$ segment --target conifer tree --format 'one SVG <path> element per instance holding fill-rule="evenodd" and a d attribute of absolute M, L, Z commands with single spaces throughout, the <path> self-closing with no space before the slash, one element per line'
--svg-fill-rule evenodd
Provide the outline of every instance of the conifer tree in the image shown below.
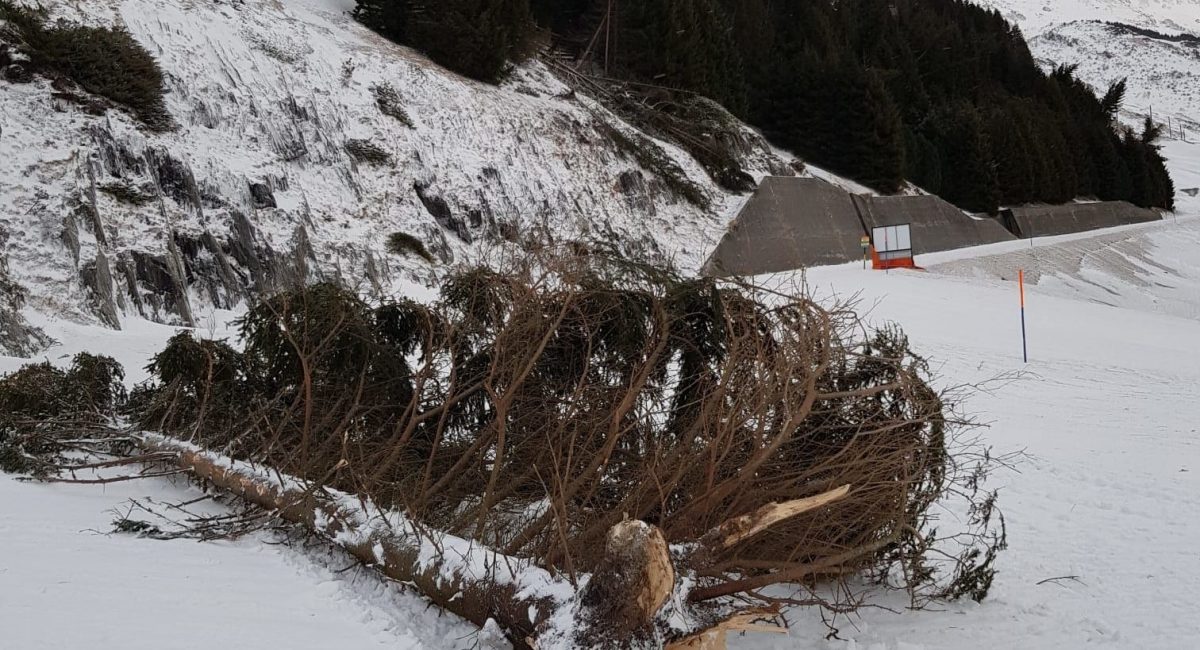
<path fill-rule="evenodd" d="M 1139 136 L 1128 130 L 1125 137 L 1126 160 L 1131 169 L 1133 182 L 1132 202 L 1143 207 L 1161 207 L 1172 210 L 1174 206 L 1174 187 L 1157 143 L 1162 133 L 1162 128 L 1147 117 L 1144 121 L 1142 132 Z"/>
<path fill-rule="evenodd" d="M 497 82 L 504 77 L 511 62 L 520 60 L 526 56 L 535 27 L 528 0 L 358 0 L 354 16 L 365 25 L 390 40 L 419 49 L 442 66 L 481 81 Z"/>
<path fill-rule="evenodd" d="M 791 76 L 775 90 L 775 110 L 778 117 L 769 132 L 782 144 L 836 172 L 850 177 L 882 192 L 895 192 L 903 183 L 904 161 L 903 129 L 899 114 L 878 77 L 852 63 L 831 67 L 809 54 L 804 54 L 786 66 Z"/>
<path fill-rule="evenodd" d="M 1128 167 L 1123 166 L 1118 149 L 1119 140 L 1110 125 L 1094 123 L 1086 126 L 1085 134 L 1089 155 L 1092 161 L 1095 175 L 1093 185 L 1096 196 L 1102 200 L 1129 200 L 1131 190 Z"/>
<path fill-rule="evenodd" d="M 645 84 L 697 92 L 717 101 L 761 129 L 775 144 L 791 149 L 811 161 L 886 192 L 900 188 L 906 178 L 971 210 L 990 211 L 999 203 L 1066 202 L 1081 195 L 1136 199 L 1139 203 L 1164 207 L 1172 203 L 1171 181 L 1150 129 L 1124 137 L 1113 126 L 1127 90 L 1125 80 L 1114 81 L 1101 96 L 1077 78 L 1074 67 L 1063 66 L 1046 75 L 1034 60 L 1021 33 L 998 12 L 961 0 L 596 0 L 358 0 L 357 19 L 393 40 L 421 49 L 441 64 L 476 78 L 495 81 L 527 51 L 534 17 L 562 49 L 605 61 L 607 73 Z"/>
<path fill-rule="evenodd" d="M 354 18 L 365 26 L 388 39 L 398 43 L 406 43 L 408 36 L 408 29 L 410 9 L 408 0 L 358 0 L 352 14 Z"/>
<path fill-rule="evenodd" d="M 982 120 L 976 108 L 967 102 L 961 102 L 940 112 L 934 119 L 938 133 L 938 144 L 942 157 L 943 197 L 962 208 L 976 212 L 995 213 L 999 207 L 998 184 L 989 143 Z"/>
<path fill-rule="evenodd" d="M 617 40 L 611 46 L 611 57 L 635 76 L 651 82 L 697 92 L 717 101 L 736 114 L 745 113 L 747 93 L 741 60 L 733 39 L 732 27 L 718 0 L 640 0 L 621 3 L 617 22 L 620 27 Z"/>
<path fill-rule="evenodd" d="M 1033 159 L 1025 133 L 1018 123 L 1015 112 L 1009 104 L 995 110 L 988 116 L 987 129 L 991 152 L 994 158 L 1000 203 L 1006 205 L 1018 205 L 1032 201 L 1035 195 L 1035 184 Z"/>
<path fill-rule="evenodd" d="M 908 179 L 922 189 L 933 194 L 939 194 L 942 189 L 942 164 L 938 149 L 925 135 L 906 129 L 905 138 L 905 174 Z"/>
<path fill-rule="evenodd" d="M 1127 79 L 1123 78 L 1113 83 L 1111 83 L 1101 102 L 1101 107 L 1104 113 L 1108 115 L 1111 119 L 1115 119 L 1118 112 L 1123 105 L 1127 89 Z"/>
<path fill-rule="evenodd" d="M 414 44 L 438 63 L 472 78 L 492 82 L 498 81 L 504 77 L 511 62 L 526 57 L 534 26 L 528 0 L 411 0 L 413 6 L 412 31 Z"/>

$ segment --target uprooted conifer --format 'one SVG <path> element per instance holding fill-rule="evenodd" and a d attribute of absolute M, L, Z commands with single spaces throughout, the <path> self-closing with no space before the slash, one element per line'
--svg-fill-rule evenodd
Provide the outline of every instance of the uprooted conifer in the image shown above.
<path fill-rule="evenodd" d="M 507 554 L 567 572 L 590 572 L 600 560 L 606 532 L 625 516 L 655 524 L 672 544 L 696 539 L 715 526 L 764 506 L 852 484 L 852 494 L 830 507 L 778 524 L 770 534 L 747 539 L 702 562 L 692 596 L 701 601 L 755 591 L 769 584 L 840 576 L 865 570 L 884 577 L 892 564 L 905 566 L 903 586 L 928 595 L 935 575 L 927 518 L 931 504 L 979 475 L 954 459 L 957 423 L 901 332 L 887 328 L 861 340 L 852 312 L 822 307 L 801 296 L 784 297 L 747 284 L 683 278 L 668 270 L 594 254 L 551 257 L 503 271 L 475 267 L 446 279 L 439 300 L 429 306 L 403 299 L 374 305 L 333 284 L 279 294 L 251 310 L 241 322 L 242 352 L 181 335 L 150 365 L 154 380 L 140 391 L 142 426 L 156 427 L 401 509 L 434 529 L 473 539 Z M 956 573 L 981 586 L 994 571 L 996 538 L 977 537 L 984 551 L 962 557 Z M 963 587 L 953 594 L 975 596 L 980 590 Z M 977 523 L 981 532 L 993 525 L 990 517 Z"/>
<path fill-rule="evenodd" d="M 963 423 L 928 381 L 928 367 L 894 326 L 867 333 L 850 309 L 820 306 L 805 296 L 737 281 L 685 278 L 661 267 L 628 262 L 600 248 L 568 254 L 548 250 L 504 268 L 468 268 L 446 277 L 438 300 L 426 305 L 404 298 L 372 304 L 337 284 L 321 284 L 280 293 L 253 307 L 240 321 L 241 348 L 179 334 L 150 363 L 151 380 L 139 387 L 125 409 L 136 430 L 157 429 L 189 441 L 109 430 L 140 451 L 116 463 L 174 463 L 168 473 L 191 471 L 296 521 L 317 526 L 306 503 L 337 519 L 343 514 L 337 501 L 314 497 L 318 485 L 348 492 L 440 538 L 457 537 L 506 562 L 535 564 L 555 574 L 608 579 L 622 572 L 613 534 L 645 532 L 656 546 L 654 602 L 665 599 L 705 620 L 750 606 L 783 604 L 764 589 L 779 583 L 806 586 L 837 580 L 844 598 L 811 600 L 842 611 L 860 605 L 850 587 L 858 575 L 909 590 L 917 606 L 934 598 L 985 597 L 1006 541 L 994 494 L 980 487 L 991 460 L 959 439 Z M 0 400 L 41 419 L 25 430 L 44 435 L 65 402 L 84 404 L 93 421 L 122 400 L 115 363 L 83 357 L 67 372 L 36 365 L 0 383 Z M 486 577 L 456 575 L 453 590 L 471 591 L 464 611 L 402 555 L 413 551 L 403 526 L 386 533 L 388 575 L 420 580 L 433 599 L 479 623 L 495 615 L 505 619 L 515 647 L 524 647 L 543 614 Z M 600 585 L 579 598 L 588 614 L 632 622 L 570 647 L 605 647 L 638 638 L 672 638 L 651 628 L 657 605 L 608 608 Z M 35 473 L 73 467 L 53 453 L 63 438 L 43 435 L 44 450 L 6 444 L 3 459 L 33 463 Z M 262 486 L 227 463 L 226 454 L 301 480 Z M 934 506 L 952 507 L 965 505 L 967 531 L 941 532 L 932 526 Z M 368 539 L 346 547 L 358 557 L 381 558 Z M 670 567 L 684 574 L 690 589 L 679 592 Z M 777 518 L 770 512 L 806 502 L 810 504 Z M 217 458 L 189 444 L 221 452 Z"/>

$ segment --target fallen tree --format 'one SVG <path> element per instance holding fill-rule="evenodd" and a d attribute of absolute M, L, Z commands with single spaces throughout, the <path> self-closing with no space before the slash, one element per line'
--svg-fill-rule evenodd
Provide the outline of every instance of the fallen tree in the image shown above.
<path fill-rule="evenodd" d="M 502 555 L 473 542 L 427 529 L 394 511 L 385 511 L 351 495 L 311 486 L 304 482 L 208 452 L 198 447 L 159 434 L 139 433 L 131 439 L 156 462 L 169 461 L 207 484 L 266 509 L 337 544 L 358 560 L 391 578 L 412 585 L 435 604 L 482 627 L 490 619 L 498 622 L 519 647 L 546 648 L 612 647 L 638 640 L 652 647 L 720 648 L 720 631 L 745 628 L 749 620 L 771 613 L 760 609 L 737 611 L 718 606 L 703 612 L 663 612 L 668 603 L 686 604 L 685 583 L 676 579 L 676 562 L 685 573 L 698 561 L 786 519 L 830 504 L 848 495 L 850 486 L 785 504 L 773 504 L 712 530 L 686 555 L 673 555 L 659 528 L 637 520 L 615 524 L 608 533 L 602 563 L 578 591 L 563 577 L 552 574 L 526 560 Z M 683 613 L 702 629 L 680 628 L 663 635 L 672 625 L 658 619 Z"/>
<path fill-rule="evenodd" d="M 95 429 L 118 407 L 150 434 L 95 433 L 86 449 L 159 465 L 164 462 L 319 534 L 393 578 L 413 584 L 433 602 L 481 626 L 493 620 L 517 647 L 719 647 L 724 631 L 751 627 L 755 619 L 799 600 L 763 590 L 785 582 L 811 594 L 803 602 L 846 612 L 859 601 L 820 598 L 815 586 L 861 575 L 908 590 L 917 605 L 932 597 L 985 596 L 1004 531 L 991 531 L 994 495 L 977 491 L 990 460 L 955 445 L 955 426 L 942 397 L 928 386 L 924 364 L 897 329 L 867 332 L 849 309 L 822 307 L 804 297 L 745 283 L 682 279 L 664 270 L 579 251 L 571 255 L 544 255 L 503 272 L 475 268 L 448 278 L 435 305 L 401 301 L 371 306 L 338 286 L 322 285 L 284 293 L 252 309 L 242 322 L 243 349 L 177 335 L 149 367 L 154 378 L 123 401 L 118 394 L 90 410 Z M 0 423 L 0 459 L 14 455 L 45 476 L 73 465 L 63 450 L 79 450 L 78 419 L 55 421 L 39 416 Z M 938 536 L 930 524 L 929 505 L 952 496 L 971 506 L 972 528 L 959 536 Z M 8 395 L 26 395 L 0 382 L 0 409 Z M 91 386 L 73 371 L 62 380 Z"/>

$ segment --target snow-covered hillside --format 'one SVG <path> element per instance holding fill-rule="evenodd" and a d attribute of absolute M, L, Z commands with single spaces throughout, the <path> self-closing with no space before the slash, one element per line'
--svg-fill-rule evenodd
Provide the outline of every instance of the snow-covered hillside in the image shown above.
<path fill-rule="evenodd" d="M 1141 32 L 1126 25 L 1092 20 L 1081 20 L 1050 27 L 1030 41 L 1036 55 L 1047 67 L 1074 62 L 1079 64 L 1079 75 L 1103 90 L 1105 83 L 1127 77 L 1126 114 L 1142 116 L 1154 111 L 1156 120 L 1166 124 L 1169 116 L 1173 130 L 1184 129 L 1184 135 L 1200 141 L 1200 30 L 1170 34 L 1184 41 L 1157 37 L 1161 32 Z"/>
<path fill-rule="evenodd" d="M 1200 4 L 1192 0 L 977 0 L 977 4 L 994 7 L 1002 12 L 1008 20 L 1021 26 L 1028 37 L 1037 34 L 1052 26 L 1078 20 L 1104 20 L 1139 25 L 1151 29 L 1200 32 Z"/>
<path fill-rule="evenodd" d="M 350 19 L 353 0 L 51 0 L 40 2 L 57 18 L 92 25 L 123 25 L 158 59 L 166 75 L 168 109 L 180 128 L 164 135 L 147 133 L 120 110 L 93 117 L 56 98 L 49 82 L 0 83 L 0 223 L 9 279 L 29 291 L 28 308 L 42 314 L 119 328 L 138 318 L 173 324 L 198 324 L 207 310 L 232 307 L 246 296 L 301 277 L 339 278 L 373 293 L 410 283 L 431 284 L 444 264 L 533 240 L 604 240 L 630 252 L 673 259 L 683 268 L 696 268 L 743 198 L 720 189 L 694 159 L 672 144 L 646 136 L 557 79 L 540 63 L 525 64 L 501 88 L 467 80 L 373 34 Z M 752 175 L 791 172 L 748 128 L 741 133 L 743 165 Z M 431 252 L 437 264 L 387 251 L 387 237 L 397 232 L 413 235 Z M 352 150 L 373 144 L 388 160 L 372 165 Z M 122 187 L 146 196 L 139 206 L 122 197 Z M 678 189 L 682 183 L 695 189 L 686 199 Z"/>

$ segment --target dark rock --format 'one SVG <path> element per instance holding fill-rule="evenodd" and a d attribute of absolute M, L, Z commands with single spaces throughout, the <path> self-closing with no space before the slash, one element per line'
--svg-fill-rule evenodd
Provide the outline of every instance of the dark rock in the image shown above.
<path fill-rule="evenodd" d="M 230 230 L 229 243 L 231 254 L 240 265 L 256 273 L 260 272 L 263 266 L 262 261 L 258 255 L 257 246 L 254 228 L 245 215 L 235 210 L 232 214 L 233 220 Z"/>
<path fill-rule="evenodd" d="M 14 63 L 4 68 L 4 76 L 6 80 L 12 83 L 17 83 L 22 84 L 32 82 L 34 78 L 32 72 L 26 67 L 18 63 Z"/>
<path fill-rule="evenodd" d="M 719 185 L 728 190 L 739 193 L 744 193 L 752 191 L 758 186 L 753 177 L 736 166 L 727 166 L 716 172 L 715 177 Z"/>
<path fill-rule="evenodd" d="M 124 279 L 126 290 L 130 301 L 137 310 L 139 315 L 144 318 L 148 317 L 145 309 L 145 305 L 138 289 L 137 278 L 135 268 L 135 261 L 127 254 L 118 258 L 117 267 Z"/>
<path fill-rule="evenodd" d="M 466 243 L 472 243 L 474 238 L 465 222 L 454 216 L 447 202 L 439 196 L 431 193 L 428 185 L 416 181 L 414 188 L 422 204 L 438 224 L 454 233 L 457 237 Z"/>
<path fill-rule="evenodd" d="M 260 243 L 254 227 L 243 213 L 234 211 L 229 235 L 226 241 L 225 251 L 232 262 L 230 271 L 237 274 L 243 283 L 248 285 L 245 293 L 249 295 L 262 295 L 285 289 L 301 286 L 312 280 L 319 280 L 321 275 L 315 264 L 316 256 L 305 228 L 301 225 L 296 226 L 293 236 L 293 246 L 290 252 L 272 250 L 269 246 Z M 249 281 L 244 277 L 247 271 L 249 275 Z"/>
<path fill-rule="evenodd" d="M 121 329 L 120 322 L 114 302 L 114 290 L 113 279 L 110 266 L 107 258 L 102 251 L 97 251 L 97 255 L 95 260 L 86 264 L 80 271 L 82 283 L 89 289 L 92 295 L 92 306 L 96 313 L 105 324 L 115 329 Z"/>
<path fill-rule="evenodd" d="M 194 325 L 187 293 L 186 274 L 179 249 L 173 238 L 169 241 L 167 255 L 159 256 L 137 251 L 132 252 L 135 269 L 135 282 L 137 287 L 146 289 L 145 301 L 151 311 L 146 317 L 167 323 L 169 314 L 175 314 L 181 324 L 189 326 Z"/>
<path fill-rule="evenodd" d="M 103 171 L 110 176 L 119 179 L 144 176 L 146 168 L 146 162 L 140 153 L 136 153 L 123 142 L 117 142 L 111 131 L 101 123 L 93 123 L 88 126 L 88 131 L 95 147 L 93 155 L 99 163 Z"/>
<path fill-rule="evenodd" d="M 77 222 L 73 214 L 69 213 L 63 220 L 63 229 L 61 234 L 61 238 L 64 245 L 71 252 L 74 264 L 78 265 L 80 252 L 79 231 Z"/>
<path fill-rule="evenodd" d="M 617 181 L 617 189 L 620 194 L 625 197 L 626 202 L 633 210 L 651 215 L 656 213 L 655 205 L 649 187 L 643 174 L 637 170 L 628 170 L 619 175 Z"/>
<path fill-rule="evenodd" d="M 257 209 L 276 208 L 277 204 L 270 187 L 262 183 L 250 183 L 249 187 L 254 207 Z"/>
<path fill-rule="evenodd" d="M 199 237 L 176 233 L 174 241 L 179 253 L 188 286 L 201 287 L 205 290 L 212 305 L 218 308 L 229 309 L 236 305 L 244 295 L 244 290 L 248 284 L 247 278 L 236 273 L 228 261 L 226 253 L 209 231 L 205 230 Z"/>
<path fill-rule="evenodd" d="M 87 195 L 81 206 L 86 210 L 85 214 L 90 217 L 94 238 L 102 245 L 107 245 L 107 238 L 98 208 L 98 203 L 96 175 L 96 162 L 90 158 L 87 165 L 88 183 L 86 190 Z"/>
<path fill-rule="evenodd" d="M 0 355 L 28 358 L 44 350 L 55 342 L 41 330 L 26 321 L 21 313 L 28 295 L 27 290 L 9 277 L 8 257 L 0 256 Z M 7 231 L 0 230 L 0 250 L 7 241 L 9 236 Z"/>
<path fill-rule="evenodd" d="M 623 195 L 632 196 L 643 194 L 647 191 L 645 181 L 641 174 L 638 170 L 629 170 L 622 173 L 618 176 L 618 189 Z"/>
<path fill-rule="evenodd" d="M 151 160 L 159 187 L 163 194 L 172 198 L 181 205 L 190 206 L 200 209 L 202 205 L 200 192 L 194 177 L 189 167 L 181 161 L 176 159 L 163 149 L 147 151 L 148 156 Z"/>

